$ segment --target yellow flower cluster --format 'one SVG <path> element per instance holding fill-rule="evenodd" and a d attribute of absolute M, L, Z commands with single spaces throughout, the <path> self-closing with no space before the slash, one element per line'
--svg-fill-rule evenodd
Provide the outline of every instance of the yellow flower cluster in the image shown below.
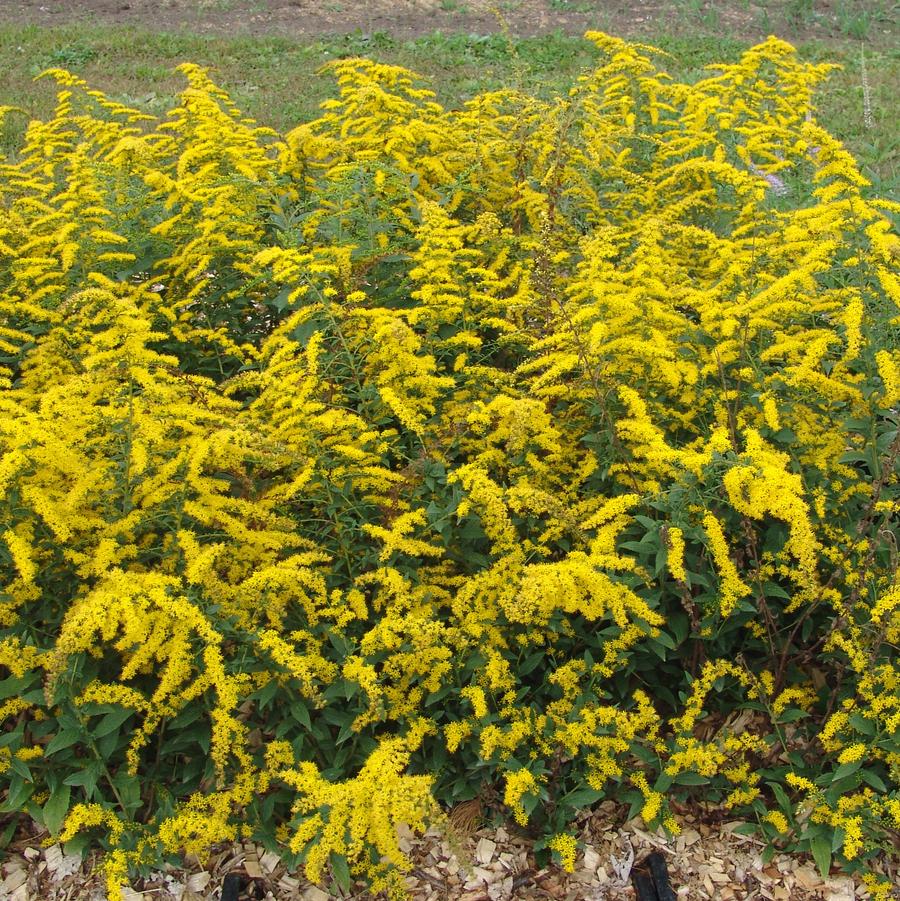
<path fill-rule="evenodd" d="M 410 750 L 403 739 L 385 739 L 369 757 L 356 777 L 346 782 L 336 783 L 323 779 L 311 762 L 277 771 L 276 776 L 297 791 L 294 811 L 307 816 L 290 840 L 290 848 L 297 853 L 311 845 L 306 856 L 306 869 L 310 879 L 318 881 L 331 853 L 343 856 L 358 870 L 370 876 L 374 890 L 389 890 L 395 897 L 400 884 L 390 873 L 409 868 L 411 864 L 397 846 L 396 830 L 399 823 L 423 830 L 427 818 L 434 816 L 430 777 L 401 775 L 409 761 Z M 374 849 L 384 860 L 373 864 L 369 849 Z"/>
<path fill-rule="evenodd" d="M 528 821 L 528 816 L 522 805 L 522 798 L 527 794 L 535 796 L 539 795 L 539 786 L 533 774 L 527 769 L 521 769 L 508 772 L 505 777 L 504 802 L 513 813 L 515 820 L 521 825 L 526 825 Z"/>
<path fill-rule="evenodd" d="M 547 847 L 559 854 L 561 865 L 566 872 L 573 872 L 575 867 L 575 862 L 577 847 L 576 839 L 572 836 L 565 833 L 553 835 L 547 842 Z"/>
<path fill-rule="evenodd" d="M 58 105 L 0 165 L 0 648 L 1 786 L 54 827 L 69 798 L 62 838 L 97 829 L 105 838 L 111 899 L 133 865 L 256 833 L 297 855 L 315 881 L 349 870 L 397 898 L 411 863 L 396 844 L 396 828 L 440 822 L 438 805 L 502 783 L 506 809 L 522 827 L 546 803 L 548 846 L 571 869 L 577 844 L 565 830 L 583 799 L 631 794 L 647 821 L 678 830 L 668 800 L 690 789 L 802 847 L 811 822 L 853 867 L 878 854 L 900 819 L 900 591 L 898 587 L 900 287 L 894 203 L 875 198 L 850 155 L 815 119 L 814 90 L 830 68 L 801 61 L 791 46 L 773 37 L 689 84 L 668 77 L 654 48 L 591 32 L 597 60 L 565 96 L 547 101 L 500 89 L 448 111 L 405 69 L 349 58 L 328 66 L 339 88 L 318 117 L 281 136 L 246 117 L 199 66 L 181 66 L 188 87 L 162 121 L 122 105 L 57 69 Z"/>

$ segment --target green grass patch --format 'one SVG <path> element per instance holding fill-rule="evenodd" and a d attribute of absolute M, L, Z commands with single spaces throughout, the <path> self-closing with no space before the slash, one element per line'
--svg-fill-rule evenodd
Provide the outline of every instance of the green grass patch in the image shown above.
<path fill-rule="evenodd" d="M 143 31 L 125 27 L 73 25 L 50 29 L 36 26 L 0 25 L 0 105 L 14 104 L 27 115 L 10 117 L 0 138 L 0 150 L 10 152 L 18 143 L 28 117 L 44 117 L 53 106 L 54 90 L 50 82 L 33 80 L 48 67 L 64 67 L 87 79 L 117 99 L 156 114 L 170 108 L 184 81 L 173 70 L 180 62 L 191 61 L 211 67 L 215 78 L 249 114 L 281 131 L 314 117 L 320 104 L 332 91 L 331 79 L 315 75 L 323 64 L 340 57 L 364 56 L 410 68 L 423 76 L 447 108 L 458 107 L 476 93 L 512 85 L 542 97 L 567 90 L 575 78 L 597 58 L 595 48 L 582 38 L 558 32 L 538 37 L 434 33 L 414 39 L 399 39 L 382 32 L 300 39 L 276 37 L 228 37 Z M 803 56 L 840 62 L 844 66 L 822 91 L 819 103 L 825 125 L 848 144 L 881 194 L 897 195 L 899 137 L 890 113 L 900 73 L 900 51 L 868 48 L 854 40 L 837 40 L 802 45 Z M 736 60 L 748 42 L 698 28 L 695 33 L 649 34 L 645 38 L 672 56 L 664 63 L 674 77 L 688 81 L 698 78 L 705 64 Z M 866 66 L 870 115 L 867 122 L 862 67 Z"/>

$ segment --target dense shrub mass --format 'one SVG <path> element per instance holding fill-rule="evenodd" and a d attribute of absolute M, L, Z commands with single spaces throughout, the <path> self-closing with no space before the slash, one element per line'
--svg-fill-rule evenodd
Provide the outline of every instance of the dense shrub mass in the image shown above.
<path fill-rule="evenodd" d="M 657 51 L 592 32 L 600 63 L 564 97 L 548 103 L 506 89 L 446 111 L 404 70 L 351 58 L 330 65 L 341 89 L 319 118 L 281 137 L 247 119 L 201 69 L 186 64 L 180 104 L 161 121 L 122 106 L 60 69 L 56 114 L 29 125 L 23 148 L 0 165 L 0 530 L 3 812 L 29 814 L 63 839 L 103 845 L 112 895 L 129 870 L 165 855 L 251 835 L 303 863 L 310 878 L 365 876 L 376 889 L 403 896 L 396 825 L 436 822 L 440 806 L 479 796 L 532 832 L 539 848 L 571 867 L 577 847 L 567 828 L 577 810 L 609 796 L 674 832 L 682 805 L 701 799 L 744 817 L 772 843 L 862 872 L 877 894 L 889 891 L 868 868 L 900 831 L 900 592 L 897 538 L 900 381 L 897 205 L 871 198 L 851 156 L 816 121 L 810 97 L 829 67 L 800 62 L 790 46 L 773 38 L 694 84 L 676 83 L 657 67 Z"/>

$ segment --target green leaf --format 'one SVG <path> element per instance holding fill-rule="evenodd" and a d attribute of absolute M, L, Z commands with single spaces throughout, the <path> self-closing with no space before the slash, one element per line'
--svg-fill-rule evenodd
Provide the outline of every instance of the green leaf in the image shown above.
<path fill-rule="evenodd" d="M 97 740 L 97 748 L 100 755 L 103 759 L 109 759 L 114 753 L 120 742 L 120 736 L 117 728 L 98 739 Z"/>
<path fill-rule="evenodd" d="M 20 694 L 21 700 L 36 706 L 43 706 L 45 703 L 45 694 L 43 688 L 39 687 Z"/>
<path fill-rule="evenodd" d="M 668 555 L 668 549 L 662 544 L 658 549 L 655 557 L 654 568 L 654 577 L 658 576 L 665 568 Z"/>
<path fill-rule="evenodd" d="M 544 649 L 541 649 L 528 655 L 516 669 L 517 674 L 520 678 L 529 674 L 535 670 L 546 656 Z"/>
<path fill-rule="evenodd" d="M 637 552 L 645 551 L 645 547 L 643 541 L 632 541 L 624 541 L 619 543 L 620 548 Z"/>
<path fill-rule="evenodd" d="M 346 700 L 352 697 L 354 693 L 358 691 L 356 683 L 350 681 L 342 678 L 338 678 L 323 690 L 322 695 L 326 700 Z"/>
<path fill-rule="evenodd" d="M 665 646 L 667 648 L 674 650 L 676 646 L 675 640 L 666 632 L 661 630 L 654 640 Z"/>
<path fill-rule="evenodd" d="M 840 765 L 833 773 L 832 780 L 835 782 L 848 777 L 858 771 L 862 765 L 863 761 L 861 760 L 857 760 Z"/>
<path fill-rule="evenodd" d="M 352 885 L 352 879 L 350 874 L 348 862 L 344 856 L 332 853 L 330 858 L 332 873 L 338 885 L 343 892 L 348 892 Z"/>
<path fill-rule="evenodd" d="M 690 630 L 690 624 L 687 615 L 683 613 L 675 613 L 668 616 L 667 624 L 674 634 L 676 645 L 680 645 L 688 638 Z"/>
<path fill-rule="evenodd" d="M 768 580 L 764 585 L 764 593 L 766 597 L 776 597 L 788 600 L 790 600 L 791 596 L 789 592 L 779 585 Z"/>
<path fill-rule="evenodd" d="M 809 715 L 806 711 L 796 708 L 795 708 L 784 711 L 778 719 L 782 723 L 791 723 L 806 717 Z"/>
<path fill-rule="evenodd" d="M 62 827 L 68 812 L 71 793 L 71 787 L 64 783 L 57 786 L 51 793 L 42 810 L 44 824 L 54 838 L 58 834 Z"/>
<path fill-rule="evenodd" d="M 33 782 L 27 782 L 20 776 L 16 773 L 10 781 L 6 799 L 0 807 L 0 813 L 15 813 L 22 810 L 34 792 L 36 787 Z"/>
<path fill-rule="evenodd" d="M 63 784 L 75 787 L 83 787 L 86 796 L 90 798 L 93 794 L 97 784 L 101 770 L 101 765 L 99 761 L 93 761 L 80 771 L 71 774 L 63 780 Z"/>
<path fill-rule="evenodd" d="M 645 801 L 644 797 L 638 791 L 637 795 L 630 793 L 622 798 L 625 800 L 630 800 L 630 805 L 626 819 L 630 820 L 636 816 L 643 808 Z"/>
<path fill-rule="evenodd" d="M 211 744 L 211 732 L 205 729 L 201 734 L 198 735 L 196 740 L 199 747 L 203 750 L 204 754 L 208 754 Z"/>
<path fill-rule="evenodd" d="M 786 444 L 793 444 L 798 440 L 795 432 L 787 428 L 783 428 L 772 435 L 773 440 Z"/>
<path fill-rule="evenodd" d="M 324 314 L 318 313 L 307 319 L 296 327 L 291 334 L 291 338 L 299 344 L 304 347 L 308 344 L 313 335 L 318 331 L 323 330 L 326 324 L 326 320 Z"/>
<path fill-rule="evenodd" d="M 269 302 L 277 311 L 282 312 L 289 306 L 289 296 L 294 289 L 293 286 L 289 285 L 285 287 Z"/>
<path fill-rule="evenodd" d="M 70 747 L 83 739 L 83 732 L 79 729 L 63 729 L 52 738 L 45 748 L 44 756 L 48 757 L 59 751 Z"/>
<path fill-rule="evenodd" d="M 97 739 L 117 730 L 134 712 L 126 709 L 118 709 L 106 714 L 92 731 L 93 736 Z"/>
<path fill-rule="evenodd" d="M 141 805 L 140 782 L 137 777 L 131 775 L 123 771 L 121 771 L 112 779 L 127 811 L 131 813 L 137 810 Z"/>
<path fill-rule="evenodd" d="M 10 770 L 20 775 L 24 779 L 29 782 L 33 781 L 32 773 L 26 762 L 14 756 L 9 761 L 9 766 Z"/>
<path fill-rule="evenodd" d="M 84 851 L 91 842 L 91 836 L 85 832 L 80 832 L 62 846 L 66 855 L 75 855 L 82 856 Z"/>
<path fill-rule="evenodd" d="M 342 727 L 350 725 L 354 720 L 356 715 L 354 711 L 332 707 L 327 707 L 322 713 L 322 717 L 324 721 L 331 725 Z"/>
<path fill-rule="evenodd" d="M 20 678 L 12 677 L 0 681 L 0 700 L 4 700 L 8 698 L 21 696 L 24 690 L 34 679 L 33 675 L 27 675 Z"/>
<path fill-rule="evenodd" d="M 328 634 L 328 640 L 332 646 L 342 657 L 348 655 L 351 651 L 351 642 L 343 635 L 337 632 L 331 631 Z M 336 680 L 339 682 L 343 680 Z"/>
<path fill-rule="evenodd" d="M 355 733 L 352 726 L 352 722 L 341 727 L 341 728 L 335 740 L 336 747 L 337 746 L 341 745 L 352 737 Z"/>
<path fill-rule="evenodd" d="M 451 686 L 445 685 L 435 692 L 430 693 L 425 699 L 424 704 L 427 707 L 439 702 L 451 694 L 453 690 Z"/>
<path fill-rule="evenodd" d="M 520 804 L 527 816 L 530 815 L 536 808 L 540 802 L 540 797 L 530 793 L 525 793 L 520 800 Z"/>
<path fill-rule="evenodd" d="M 701 785 L 708 785 L 710 781 L 709 778 L 693 772 L 682 772 L 674 778 L 674 783 L 678 785 L 694 786 Z"/>
<path fill-rule="evenodd" d="M 19 816 L 10 817 L 10 820 L 0 835 L 0 850 L 5 850 L 12 840 L 16 833 L 19 823 Z"/>
<path fill-rule="evenodd" d="M 832 854 L 830 837 L 824 834 L 820 834 L 813 837 L 810 841 L 810 847 L 812 855 L 823 878 L 827 878 L 830 871 Z"/>
<path fill-rule="evenodd" d="M 673 783 L 673 778 L 667 773 L 663 772 L 658 777 L 652 789 L 657 792 L 666 793 Z"/>
<path fill-rule="evenodd" d="M 841 827 L 836 827 L 833 831 L 831 839 L 831 849 L 833 854 L 841 849 L 845 843 L 846 835 L 845 830 Z"/>
<path fill-rule="evenodd" d="M 108 703 L 88 702 L 78 705 L 82 714 L 90 716 L 97 716 L 120 709 L 120 705 Z"/>
<path fill-rule="evenodd" d="M 629 750 L 643 763 L 652 765 L 658 761 L 656 754 L 651 750 L 640 744 L 635 742 Z"/>
<path fill-rule="evenodd" d="M 875 773 L 869 770 L 863 770 L 860 774 L 862 780 L 875 789 L 880 792 L 886 793 L 889 790 L 883 780 Z"/>
<path fill-rule="evenodd" d="M 788 797 L 783 787 L 779 783 L 773 782 L 767 782 L 767 784 L 771 790 L 781 810 L 786 811 L 790 811 L 792 806 Z"/>
<path fill-rule="evenodd" d="M 589 806 L 600 800 L 605 796 L 604 792 L 592 789 L 589 787 L 584 787 L 575 790 L 563 797 L 562 802 L 569 807 L 581 809 Z"/>
<path fill-rule="evenodd" d="M 279 687 L 277 680 L 272 680 L 264 686 L 255 694 L 258 702 L 259 710 L 264 711 L 269 704 L 274 699 Z"/>
<path fill-rule="evenodd" d="M 851 727 L 861 734 L 870 737 L 875 735 L 876 731 L 876 724 L 871 720 L 857 712 L 850 715 L 848 721 Z"/>
<path fill-rule="evenodd" d="M 202 716 L 204 711 L 202 707 L 199 703 L 195 703 L 186 707 L 177 714 L 169 723 L 172 732 L 179 733 L 189 725 L 195 722 Z"/>

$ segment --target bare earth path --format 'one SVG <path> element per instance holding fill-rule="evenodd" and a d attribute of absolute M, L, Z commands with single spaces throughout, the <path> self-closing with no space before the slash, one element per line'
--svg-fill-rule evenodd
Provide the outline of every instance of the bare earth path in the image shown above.
<path fill-rule="evenodd" d="M 774 31 L 795 40 L 829 36 L 853 15 L 869 15 L 867 8 L 879 5 L 858 0 L 818 0 L 814 5 L 788 0 L 729 0 L 720 3 L 707 0 L 507 0 L 0 0 L 0 22 L 52 26 L 75 22 L 146 27 L 150 29 L 227 35 L 244 34 L 298 37 L 351 32 L 387 32 L 396 37 L 414 37 L 436 31 L 486 34 L 507 27 L 512 34 L 525 36 L 557 31 L 578 35 L 589 29 L 607 30 L 623 36 L 674 30 L 689 33 L 693 25 L 754 41 Z M 898 34 L 888 18 L 866 36 L 869 41 L 889 44 Z M 813 12 L 797 14 L 807 4 Z"/>

